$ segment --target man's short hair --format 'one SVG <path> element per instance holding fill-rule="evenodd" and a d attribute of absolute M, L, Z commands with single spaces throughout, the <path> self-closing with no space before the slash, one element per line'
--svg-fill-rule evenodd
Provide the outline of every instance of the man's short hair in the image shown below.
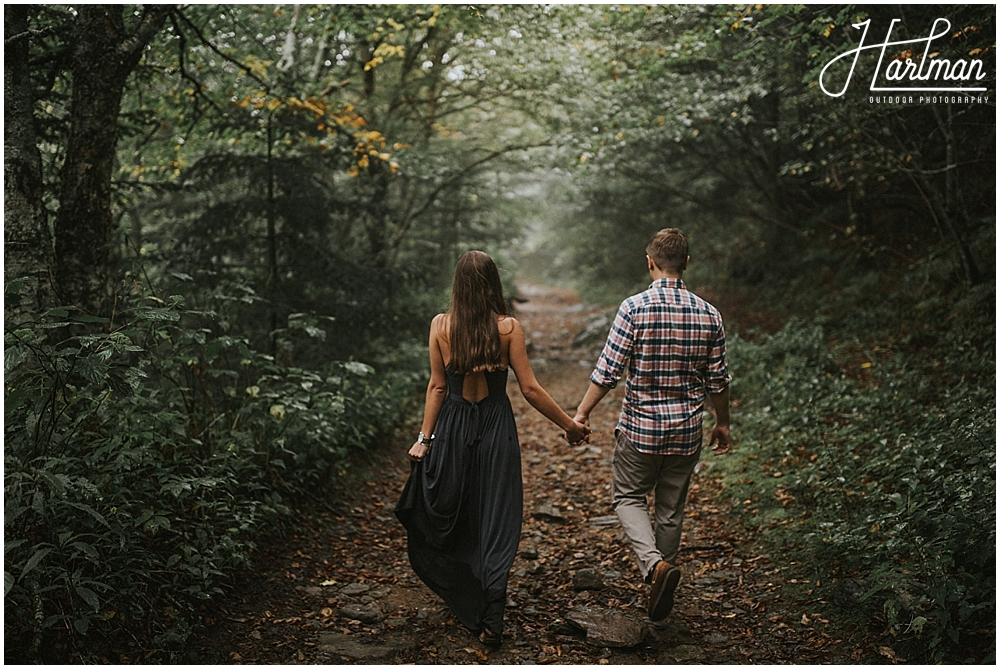
<path fill-rule="evenodd" d="M 665 228 L 656 233 L 647 246 L 646 253 L 653 261 L 659 270 L 674 273 L 680 273 L 684 268 L 689 254 L 687 239 L 681 230 L 674 228 Z"/>

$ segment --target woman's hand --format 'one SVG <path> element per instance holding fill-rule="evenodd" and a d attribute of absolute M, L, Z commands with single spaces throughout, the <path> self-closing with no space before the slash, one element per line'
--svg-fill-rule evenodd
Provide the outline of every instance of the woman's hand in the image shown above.
<path fill-rule="evenodd" d="M 580 422 L 574 421 L 573 427 L 566 431 L 565 437 L 571 445 L 578 445 L 585 442 L 589 443 L 589 435 L 592 433 L 590 427 Z"/>
<path fill-rule="evenodd" d="M 429 450 L 428 446 L 417 441 L 411 447 L 408 452 L 409 457 L 411 461 L 418 462 L 423 460 Z"/>

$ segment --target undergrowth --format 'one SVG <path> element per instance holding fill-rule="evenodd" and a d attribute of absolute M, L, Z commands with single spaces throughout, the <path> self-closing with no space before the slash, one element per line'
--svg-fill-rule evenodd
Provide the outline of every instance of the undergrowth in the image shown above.
<path fill-rule="evenodd" d="M 909 661 L 995 662 L 996 540 L 995 293 L 991 284 L 915 304 L 899 296 L 880 295 L 884 308 L 878 322 L 855 328 L 839 319 L 833 327 L 829 313 L 809 319 L 792 319 L 773 336 L 750 332 L 731 337 L 732 389 L 738 407 L 733 428 L 738 447 L 712 469 L 723 477 L 725 491 L 746 524 L 760 531 L 763 540 L 794 555 L 824 579 L 826 600 L 840 602 Z M 858 594 L 853 600 L 844 594 L 853 588 Z"/>
<path fill-rule="evenodd" d="M 328 485 L 346 465 L 348 456 L 392 430 L 406 408 L 417 380 L 411 371 L 393 376 L 356 361 L 331 362 L 318 371 L 287 366 L 252 348 L 246 339 L 227 334 L 216 311 L 186 309 L 180 296 L 163 301 L 137 287 L 134 296 L 118 308 L 113 321 L 88 316 L 72 308 L 58 308 L 5 334 L 4 451 L 5 658 L 18 662 L 101 661 L 104 650 L 128 651 L 145 662 L 178 661 L 198 615 L 198 605 L 225 592 L 233 576 L 252 559 L 255 536 L 288 514 L 290 499 Z M 316 318 L 298 314 L 278 336 L 279 347 L 287 349 L 293 337 L 323 337 Z M 7 303 L 18 300 L 17 282 L 7 285 Z"/>

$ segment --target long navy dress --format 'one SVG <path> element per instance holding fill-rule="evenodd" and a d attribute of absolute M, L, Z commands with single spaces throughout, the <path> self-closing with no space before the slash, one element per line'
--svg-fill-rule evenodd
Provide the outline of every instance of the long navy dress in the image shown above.
<path fill-rule="evenodd" d="M 411 473 L 394 512 L 408 532 L 408 555 L 415 573 L 447 603 L 461 623 L 475 633 L 487 628 L 498 636 L 502 633 L 508 574 L 516 555 L 521 529 L 523 500 L 519 443 L 512 409 L 506 393 L 507 370 L 484 372 L 490 393 L 477 403 L 462 397 L 463 376 L 446 368 L 449 392 L 437 418 L 434 443 L 422 461 L 411 463 Z"/>

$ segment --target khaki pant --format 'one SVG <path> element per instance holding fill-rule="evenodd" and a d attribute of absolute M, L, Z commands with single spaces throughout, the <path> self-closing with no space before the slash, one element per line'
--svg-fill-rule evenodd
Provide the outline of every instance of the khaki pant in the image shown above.
<path fill-rule="evenodd" d="M 685 506 L 691 475 L 700 457 L 700 450 L 691 456 L 656 455 L 640 453 L 630 440 L 618 432 L 613 460 L 613 476 L 612 503 L 637 558 L 644 579 L 660 559 L 673 564 L 678 554 Z M 651 527 L 646 498 L 650 491 L 654 493 L 655 506 L 654 519 L 655 530 Z"/>

